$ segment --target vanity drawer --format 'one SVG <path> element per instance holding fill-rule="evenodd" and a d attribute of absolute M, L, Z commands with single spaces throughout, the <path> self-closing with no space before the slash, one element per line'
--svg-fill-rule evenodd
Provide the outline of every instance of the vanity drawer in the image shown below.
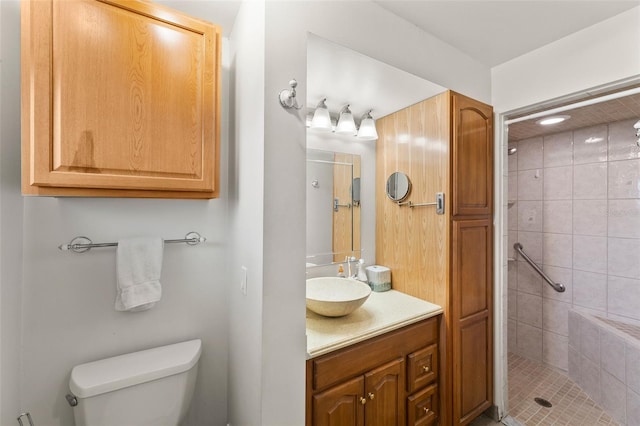
<path fill-rule="evenodd" d="M 317 391 L 363 373 L 397 357 L 404 357 L 420 348 L 438 341 L 438 318 L 434 317 L 399 329 L 317 358 L 309 360 L 311 377 L 306 378 L 311 381 L 311 390 Z"/>
<path fill-rule="evenodd" d="M 407 375 L 407 391 L 411 393 L 429 384 L 437 379 L 438 369 L 438 344 L 432 344 L 432 345 L 412 353 L 408 357 L 408 361 L 407 366 L 408 370 Z"/>
<path fill-rule="evenodd" d="M 429 426 L 437 424 L 439 415 L 438 387 L 435 384 L 420 391 L 415 394 L 408 397 L 407 402 L 407 426 Z"/>

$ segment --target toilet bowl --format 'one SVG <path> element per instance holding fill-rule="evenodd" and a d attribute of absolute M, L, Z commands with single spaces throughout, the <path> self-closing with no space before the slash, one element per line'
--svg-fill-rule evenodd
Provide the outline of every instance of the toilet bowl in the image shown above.
<path fill-rule="evenodd" d="M 198 339 L 118 356 L 79 365 L 73 368 L 69 384 L 71 394 L 67 398 L 73 407 L 76 426 L 178 426 L 187 413 L 193 394 L 196 379 L 198 362 L 201 352 L 201 341 Z"/>

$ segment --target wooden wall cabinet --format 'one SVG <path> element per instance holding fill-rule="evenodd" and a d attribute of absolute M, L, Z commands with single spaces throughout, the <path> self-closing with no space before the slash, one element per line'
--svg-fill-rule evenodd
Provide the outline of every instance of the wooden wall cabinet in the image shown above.
<path fill-rule="evenodd" d="M 22 103 L 22 141 L 23 193 L 27 195 L 212 198 L 219 194 L 220 30 L 216 26 L 150 2 L 114 0 L 23 0 L 21 5 Z"/>
<path fill-rule="evenodd" d="M 443 426 L 467 424 L 492 405 L 493 389 L 493 245 L 492 237 L 493 201 L 493 116 L 492 107 L 454 92 L 446 92 L 378 120 L 378 131 L 376 175 L 376 263 L 391 267 L 393 288 L 413 296 L 441 305 L 444 311 L 440 335 L 439 353 L 441 376 L 439 385 L 440 407 L 440 422 Z M 445 215 L 437 215 L 433 207 L 410 208 L 394 204 L 384 195 L 386 178 L 395 171 L 405 172 L 412 181 L 412 189 L 407 201 L 422 203 L 435 201 L 435 192 L 445 192 Z"/>
<path fill-rule="evenodd" d="M 437 425 L 439 407 L 438 398 L 438 317 L 434 317 L 346 348 L 307 361 L 307 395 L 306 426 L 350 425 L 371 426 Z"/>

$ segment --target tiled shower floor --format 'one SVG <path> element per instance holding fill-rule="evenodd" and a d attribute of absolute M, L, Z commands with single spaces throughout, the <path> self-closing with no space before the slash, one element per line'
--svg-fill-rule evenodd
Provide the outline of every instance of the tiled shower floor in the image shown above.
<path fill-rule="evenodd" d="M 602 425 L 619 425 L 581 390 L 582 389 L 565 375 L 538 362 L 529 360 L 512 353 L 508 353 L 509 415 L 524 425 L 528 426 L 545 425 L 562 425 L 579 426 Z M 546 408 L 539 405 L 533 400 L 537 397 L 544 398 L 553 404 L 553 408 Z"/>

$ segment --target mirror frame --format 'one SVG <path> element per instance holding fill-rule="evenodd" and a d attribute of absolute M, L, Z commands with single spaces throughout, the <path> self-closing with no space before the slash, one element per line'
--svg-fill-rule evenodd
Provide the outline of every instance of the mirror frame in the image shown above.
<path fill-rule="evenodd" d="M 395 202 L 401 202 L 406 199 L 409 195 L 412 187 L 411 182 L 409 178 L 405 173 L 401 172 L 393 172 L 388 178 L 386 182 L 386 194 L 389 199 Z M 405 191 L 400 195 L 398 195 L 399 189 Z"/>

